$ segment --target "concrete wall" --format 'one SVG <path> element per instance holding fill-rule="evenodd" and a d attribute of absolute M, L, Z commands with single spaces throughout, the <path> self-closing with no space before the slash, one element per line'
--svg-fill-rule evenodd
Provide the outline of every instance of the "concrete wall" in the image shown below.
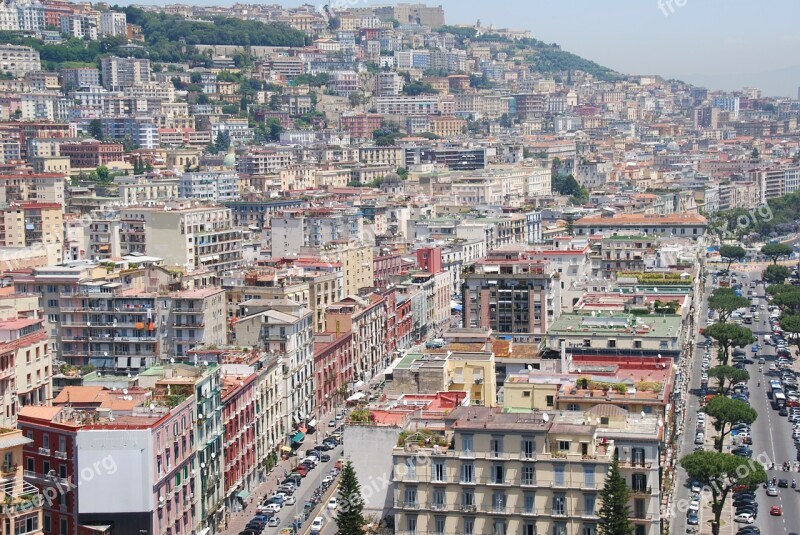
<path fill-rule="evenodd" d="M 375 513 L 382 517 L 389 512 L 392 506 L 393 496 L 391 489 L 392 469 L 393 462 L 392 451 L 397 442 L 401 429 L 396 427 L 355 426 L 347 425 L 344 432 L 344 440 L 345 458 L 351 461 L 360 483 L 364 500 L 364 513 Z"/>

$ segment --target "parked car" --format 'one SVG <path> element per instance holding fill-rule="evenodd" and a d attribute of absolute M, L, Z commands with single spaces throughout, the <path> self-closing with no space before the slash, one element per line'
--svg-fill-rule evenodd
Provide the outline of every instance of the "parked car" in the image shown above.
<path fill-rule="evenodd" d="M 754 523 L 755 519 L 754 515 L 750 513 L 739 513 L 734 518 L 734 522 L 741 523 L 750 524 Z"/>

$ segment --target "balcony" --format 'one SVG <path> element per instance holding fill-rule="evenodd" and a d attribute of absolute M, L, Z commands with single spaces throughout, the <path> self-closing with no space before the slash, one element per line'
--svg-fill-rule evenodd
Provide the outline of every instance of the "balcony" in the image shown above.
<path fill-rule="evenodd" d="M 67 452 L 63 451 L 56 451 L 54 456 L 55 456 L 56 459 L 60 459 L 65 460 L 67 459 Z"/>
<path fill-rule="evenodd" d="M 652 495 L 652 487 L 646 486 L 648 487 L 642 486 L 636 486 L 632 487 L 630 492 L 632 495 L 643 496 L 647 496 Z"/>
<path fill-rule="evenodd" d="M 416 501 L 412 502 L 400 501 L 395 503 L 395 509 L 417 510 L 421 509 L 420 508 L 420 503 Z"/>
<path fill-rule="evenodd" d="M 651 469 L 654 463 L 651 462 L 647 462 L 636 460 L 629 460 L 625 461 L 619 461 L 620 468 L 630 468 Z"/>
<path fill-rule="evenodd" d="M 24 470 L 24 479 L 37 483 L 45 485 L 55 485 L 67 487 L 71 485 L 72 477 L 61 477 L 54 474 L 44 474 L 27 470 Z"/>
<path fill-rule="evenodd" d="M 4 476 L 8 476 L 16 473 L 18 466 L 19 465 L 14 464 L 8 465 L 10 464 L 3 464 L 1 465 L 0 466 L 0 474 Z"/>
<path fill-rule="evenodd" d="M 38 448 L 38 453 L 41 455 L 45 456 L 49 456 L 51 455 L 51 451 L 49 448 L 45 448 L 42 447 Z"/>

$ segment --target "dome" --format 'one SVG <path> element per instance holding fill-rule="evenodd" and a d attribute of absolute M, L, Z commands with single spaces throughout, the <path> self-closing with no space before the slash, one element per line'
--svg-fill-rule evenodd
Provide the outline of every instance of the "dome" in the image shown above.
<path fill-rule="evenodd" d="M 384 184 L 389 183 L 389 184 L 393 184 L 402 183 L 402 178 L 397 173 L 393 172 L 388 172 L 384 177 Z"/>
<path fill-rule="evenodd" d="M 236 157 L 235 153 L 231 150 L 226 155 L 223 159 L 222 164 L 224 168 L 236 168 Z"/>

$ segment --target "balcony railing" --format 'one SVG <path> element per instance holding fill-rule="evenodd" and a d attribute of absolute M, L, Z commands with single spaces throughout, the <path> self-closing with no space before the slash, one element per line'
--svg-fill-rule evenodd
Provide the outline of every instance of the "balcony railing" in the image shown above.
<path fill-rule="evenodd" d="M 636 486 L 631 488 L 631 494 L 638 495 L 651 495 L 652 493 L 652 487 L 648 486 L 647 487 L 641 486 Z"/>

